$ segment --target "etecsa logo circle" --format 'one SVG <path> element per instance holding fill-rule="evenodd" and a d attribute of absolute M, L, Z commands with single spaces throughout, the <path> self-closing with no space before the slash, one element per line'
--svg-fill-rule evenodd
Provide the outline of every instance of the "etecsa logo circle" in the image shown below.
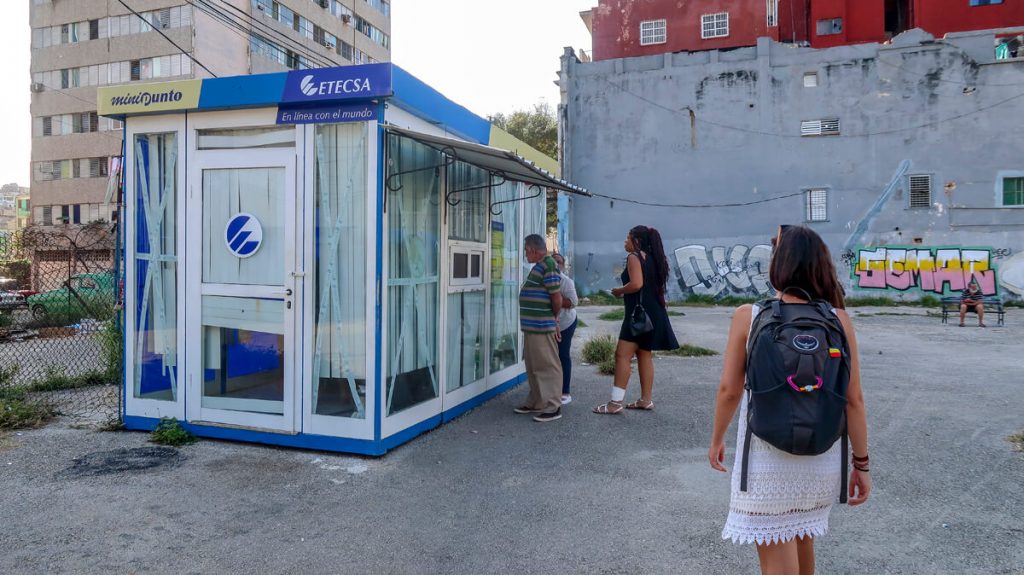
<path fill-rule="evenodd" d="M 229 251 L 238 258 L 247 258 L 253 256 L 259 249 L 263 240 L 263 233 L 262 226 L 256 217 L 247 213 L 239 213 L 228 220 L 225 231 L 225 243 Z"/>

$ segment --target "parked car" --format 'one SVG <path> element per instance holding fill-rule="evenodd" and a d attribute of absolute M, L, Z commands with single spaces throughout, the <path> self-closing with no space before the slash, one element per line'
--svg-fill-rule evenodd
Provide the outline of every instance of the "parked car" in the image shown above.
<path fill-rule="evenodd" d="M 114 277 L 111 272 L 77 274 L 68 279 L 61 288 L 38 293 L 28 297 L 26 301 L 34 319 L 43 320 L 52 316 L 71 319 L 86 318 L 107 319 L 106 315 L 110 313 L 115 300 L 115 286 Z"/>
<path fill-rule="evenodd" d="M 0 278 L 0 311 L 5 311 L 17 308 L 25 305 L 25 296 L 17 290 L 13 289 L 16 280 L 9 278 Z"/>

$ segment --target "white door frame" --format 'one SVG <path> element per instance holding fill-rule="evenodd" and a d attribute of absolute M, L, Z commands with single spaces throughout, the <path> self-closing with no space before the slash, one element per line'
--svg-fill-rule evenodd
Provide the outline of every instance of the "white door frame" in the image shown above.
<path fill-rule="evenodd" d="M 273 109 L 188 115 L 189 174 L 187 204 L 186 235 L 192 239 L 187 244 L 186 298 L 189 303 L 186 320 L 188 391 L 186 398 L 186 414 L 190 422 L 235 426 L 294 434 L 299 427 L 297 406 L 301 403 L 301 374 L 302 362 L 298 360 L 298 332 L 295 319 L 301 315 L 301 300 L 295 296 L 296 290 L 302 287 L 303 279 L 297 272 L 295 255 L 298 247 L 296 214 L 302 211 L 302 196 L 297 193 L 296 168 L 296 147 L 218 150 L 197 150 L 197 130 L 210 128 L 267 126 L 274 125 L 276 118 Z M 239 169 L 283 166 L 285 170 L 285 249 L 281 285 L 254 286 L 202 284 L 202 172 L 207 169 Z M 202 393 L 204 363 L 202 359 L 202 330 L 201 303 L 203 295 L 241 296 L 284 300 L 284 375 L 283 414 L 279 415 L 202 407 Z M 296 146 L 300 144 L 300 131 L 296 129 Z"/>

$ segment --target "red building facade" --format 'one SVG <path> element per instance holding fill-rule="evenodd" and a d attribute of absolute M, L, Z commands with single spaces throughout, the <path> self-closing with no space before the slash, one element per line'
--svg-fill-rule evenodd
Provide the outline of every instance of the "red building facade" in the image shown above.
<path fill-rule="evenodd" d="M 883 42 L 895 35 L 913 28 L 921 28 L 937 37 L 953 32 L 1024 26 L 1024 0 L 701 0 L 600 0 L 598 6 L 581 15 L 593 34 L 593 60 L 599 60 L 683 51 L 698 51 L 756 45 L 757 37 L 769 37 L 780 42 L 807 43 L 816 48 L 871 42 Z"/>

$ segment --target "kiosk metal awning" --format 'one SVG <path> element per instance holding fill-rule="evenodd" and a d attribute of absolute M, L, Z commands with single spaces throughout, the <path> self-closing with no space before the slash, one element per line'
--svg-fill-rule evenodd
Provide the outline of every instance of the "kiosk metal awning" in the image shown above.
<path fill-rule="evenodd" d="M 394 126 L 386 126 L 387 131 L 410 139 L 435 149 L 453 159 L 473 165 L 511 180 L 520 181 L 526 184 L 555 189 L 566 192 L 591 197 L 586 189 L 561 179 L 526 159 L 511 151 L 459 140 L 426 134 Z"/>

